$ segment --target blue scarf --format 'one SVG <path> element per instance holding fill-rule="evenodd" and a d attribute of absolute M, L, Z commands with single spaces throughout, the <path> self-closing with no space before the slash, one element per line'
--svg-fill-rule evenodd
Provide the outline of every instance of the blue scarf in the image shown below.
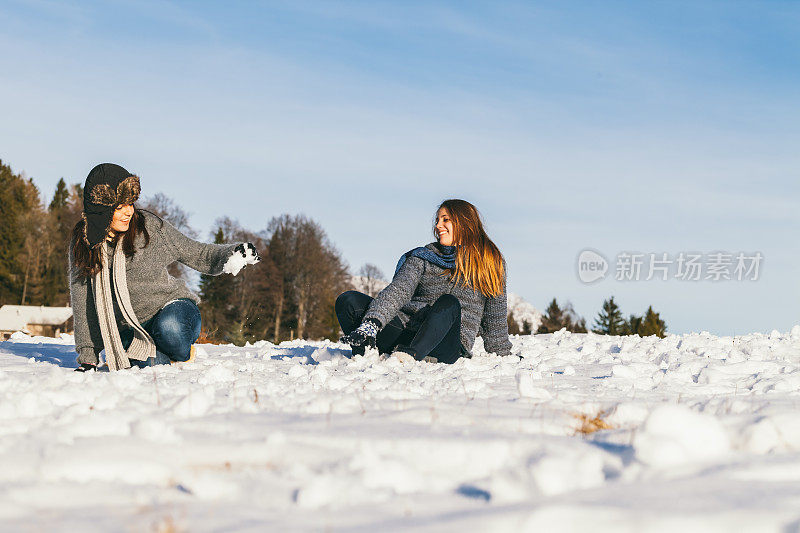
<path fill-rule="evenodd" d="M 442 253 L 440 255 L 425 247 L 419 247 L 411 250 L 402 255 L 399 260 L 396 267 L 395 276 L 408 257 L 417 257 L 436 265 L 444 269 L 454 269 L 456 258 L 456 246 L 444 246 L 434 242 L 434 246 Z"/>

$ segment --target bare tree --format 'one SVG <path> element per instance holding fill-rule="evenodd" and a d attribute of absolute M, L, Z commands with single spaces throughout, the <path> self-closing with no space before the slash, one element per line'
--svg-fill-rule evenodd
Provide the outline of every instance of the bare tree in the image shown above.
<path fill-rule="evenodd" d="M 360 289 L 364 291 L 368 295 L 374 298 L 387 284 L 384 273 L 375 265 L 371 263 L 366 263 L 361 268 L 358 273 L 360 285 Z"/>
<path fill-rule="evenodd" d="M 333 307 L 336 296 L 347 287 L 347 267 L 338 252 L 329 241 L 323 229 L 315 222 L 302 215 L 295 216 L 283 215 L 272 220 L 268 228 L 270 237 L 268 252 L 282 278 L 283 292 L 277 299 L 274 326 L 274 341 L 279 342 L 283 328 L 296 329 L 297 338 L 320 337 L 335 337 L 337 327 Z"/>

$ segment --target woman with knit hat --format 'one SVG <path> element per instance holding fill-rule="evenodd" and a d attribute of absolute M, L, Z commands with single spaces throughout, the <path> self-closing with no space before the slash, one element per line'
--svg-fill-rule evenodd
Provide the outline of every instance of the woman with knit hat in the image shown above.
<path fill-rule="evenodd" d="M 135 205 L 141 190 L 139 178 L 118 165 L 105 163 L 92 168 L 84 187 L 84 208 L 81 220 L 75 225 L 69 248 L 70 297 L 73 308 L 76 350 L 78 354 L 79 372 L 97 368 L 100 351 L 105 349 L 105 360 L 110 370 L 186 361 L 194 357 L 193 344 L 199 336 L 201 325 L 198 296 L 188 289 L 185 282 L 168 275 L 167 266 L 177 261 L 205 274 L 220 275 L 226 265 L 254 264 L 260 259 L 252 243 L 216 245 L 197 242 L 185 236 L 168 222 L 149 212 L 137 209 Z"/>
<path fill-rule="evenodd" d="M 452 363 L 461 357 L 471 357 L 471 349 L 478 334 L 482 334 L 486 351 L 502 355 L 510 355 L 511 345 L 508 334 L 505 262 L 499 250 L 485 232 L 478 210 L 468 201 L 453 199 L 442 202 L 436 212 L 433 229 L 436 242 L 409 251 L 400 258 L 392 281 L 375 299 L 356 291 L 345 292 L 336 299 L 335 311 L 344 335 L 341 341 L 351 345 L 354 354 L 364 354 L 366 346 L 376 346 L 381 353 L 391 354 L 404 362 L 416 360 L 420 361 Z"/>

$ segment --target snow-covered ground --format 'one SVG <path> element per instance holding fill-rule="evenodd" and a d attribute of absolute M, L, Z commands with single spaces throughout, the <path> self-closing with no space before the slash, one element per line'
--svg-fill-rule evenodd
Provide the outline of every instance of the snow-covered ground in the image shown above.
<path fill-rule="evenodd" d="M 719 338 L 708 334 L 670 335 L 665 339 L 560 333 L 513 338 L 514 352 L 522 357 L 499 358 L 476 349 L 476 357 L 453 365 L 383 361 L 374 354 L 352 358 L 343 345 L 323 342 L 260 343 L 252 347 L 200 346 L 197 361 L 184 366 L 87 374 L 76 373 L 71 338 L 60 340 L 18 336 L 0 345 L 0 530 L 123 531 L 266 531 L 310 530 L 389 531 L 410 528 L 431 531 L 800 531 L 800 325 L 789 333 Z M 580 434 L 583 417 L 612 428 Z"/>

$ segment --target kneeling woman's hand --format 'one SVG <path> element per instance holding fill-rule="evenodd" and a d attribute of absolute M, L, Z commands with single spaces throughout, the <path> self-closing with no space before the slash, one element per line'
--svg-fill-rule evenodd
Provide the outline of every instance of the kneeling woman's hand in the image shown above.
<path fill-rule="evenodd" d="M 234 252 L 241 254 L 243 258 L 253 261 L 255 263 L 250 263 L 253 264 L 259 262 L 261 258 L 256 249 L 253 243 L 249 243 L 238 244 L 234 250 Z"/>
<path fill-rule="evenodd" d="M 377 319 L 369 318 L 364 321 L 359 327 L 348 335 L 343 336 L 340 340 L 340 342 L 349 344 L 354 347 L 374 347 L 376 343 L 376 337 L 378 332 L 381 328 L 381 323 Z"/>
<path fill-rule="evenodd" d="M 223 268 L 223 272 L 236 276 L 244 266 L 258 263 L 261 259 L 255 247 L 252 243 L 241 243 L 236 246 L 225 264 Z"/>

